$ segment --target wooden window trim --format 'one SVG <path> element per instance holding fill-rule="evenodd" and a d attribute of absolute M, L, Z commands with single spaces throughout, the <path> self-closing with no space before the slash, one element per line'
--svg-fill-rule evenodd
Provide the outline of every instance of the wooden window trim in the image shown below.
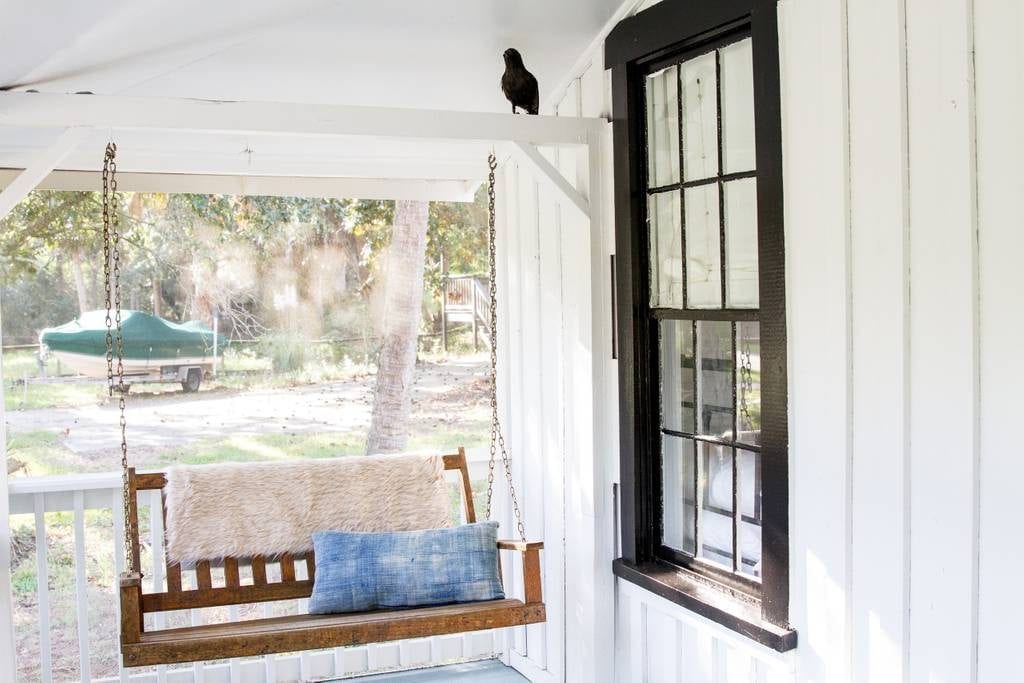
<path fill-rule="evenodd" d="M 620 400 L 621 558 L 614 563 L 615 574 L 782 652 L 796 646 L 796 633 L 788 627 L 789 593 L 787 371 L 780 93 L 777 11 L 775 0 L 666 0 L 620 23 L 605 41 L 605 63 L 612 73 L 616 246 L 616 309 Z M 739 33 L 752 36 L 754 81 L 760 310 L 759 315 L 762 352 L 762 581 L 757 593 L 699 568 L 666 563 L 660 550 L 660 465 L 654 436 L 659 429 L 652 418 L 658 408 L 656 373 L 658 358 L 657 338 L 653 339 L 648 294 L 646 204 L 646 161 L 643 144 L 644 108 L 643 79 L 652 66 L 687 52 L 722 42 Z M 671 313 L 653 312 L 655 316 L 676 317 Z M 748 314 L 737 310 L 736 320 Z"/>

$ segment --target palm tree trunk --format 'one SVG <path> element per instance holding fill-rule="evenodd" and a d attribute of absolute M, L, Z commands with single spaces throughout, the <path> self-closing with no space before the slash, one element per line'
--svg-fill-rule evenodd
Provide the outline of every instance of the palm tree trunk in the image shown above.
<path fill-rule="evenodd" d="M 71 267 L 74 285 L 76 292 L 79 310 L 80 315 L 86 313 L 90 308 L 88 298 L 88 293 L 82 266 L 83 255 L 81 247 L 77 247 L 72 251 L 71 258 Z"/>
<path fill-rule="evenodd" d="M 163 316 L 163 300 L 161 282 L 158 274 L 154 274 L 151 283 L 151 307 L 153 315 L 158 316 Z"/>
<path fill-rule="evenodd" d="M 408 425 L 415 365 L 417 340 L 421 321 L 424 265 L 429 203 L 416 201 L 396 201 L 392 238 L 387 258 L 382 347 L 380 353 L 371 424 L 367 440 L 367 454 L 402 451 L 408 441 Z"/>

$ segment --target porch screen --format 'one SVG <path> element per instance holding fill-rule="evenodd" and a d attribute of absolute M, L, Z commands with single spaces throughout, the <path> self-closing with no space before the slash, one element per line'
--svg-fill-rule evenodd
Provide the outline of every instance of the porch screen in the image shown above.
<path fill-rule="evenodd" d="M 659 411 L 655 412 L 661 468 L 661 521 L 659 554 L 673 562 L 718 570 L 757 583 L 761 576 L 760 377 L 760 343 L 754 105 L 751 40 L 747 37 L 662 66 L 645 78 L 647 210 L 649 265 L 649 314 L 658 338 Z"/>

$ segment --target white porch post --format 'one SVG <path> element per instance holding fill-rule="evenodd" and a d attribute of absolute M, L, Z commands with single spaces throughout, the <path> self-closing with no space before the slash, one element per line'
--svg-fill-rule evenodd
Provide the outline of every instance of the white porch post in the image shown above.
<path fill-rule="evenodd" d="M 0 680 L 15 680 L 15 654 L 13 620 L 13 603 L 11 589 L 10 519 L 6 448 L 6 432 L 3 370 L 0 362 L 0 456 L 0 547 Z M 55 168 L 58 163 L 84 139 L 90 129 L 79 127 L 72 127 L 67 129 L 19 175 L 10 182 L 0 193 L 0 220 L 4 217 Z M 0 330 L 0 346 L 2 346 L 2 330 Z M 2 325 L 2 312 L 0 312 L 0 325 Z"/>
<path fill-rule="evenodd" d="M 11 566 L 8 480 L 6 461 L 6 437 L 4 395 L 4 378 L 2 364 L 0 362 L 0 457 L 0 513 L 0 679 L 14 681 L 16 670 L 13 622 L 13 604 L 11 588 Z M 2 346 L 2 329 L 0 329 L 0 346 Z M 0 311 L 0 327 L 2 327 L 2 311 Z M 0 295 L 0 307 L 2 307 L 2 295 Z"/>

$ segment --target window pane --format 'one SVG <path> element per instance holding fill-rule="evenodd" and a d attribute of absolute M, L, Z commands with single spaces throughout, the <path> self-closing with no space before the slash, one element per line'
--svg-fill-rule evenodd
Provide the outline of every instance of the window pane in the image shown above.
<path fill-rule="evenodd" d="M 694 411 L 694 388 L 693 323 L 689 321 L 661 321 L 660 326 L 661 348 L 661 365 L 660 369 L 661 389 L 662 427 L 669 430 L 693 433 L 695 428 Z"/>
<path fill-rule="evenodd" d="M 650 235 L 650 257 L 651 307 L 683 308 L 683 291 L 682 232 L 680 212 L 680 196 L 678 190 L 653 194 L 648 199 L 648 216 Z"/>
<path fill-rule="evenodd" d="M 694 441 L 669 435 L 662 435 L 662 501 L 663 521 L 662 544 L 691 555 L 695 554 L 695 490 L 696 482 L 694 473 L 695 461 Z"/>
<path fill-rule="evenodd" d="M 689 181 L 711 177 L 718 173 L 717 102 L 715 52 L 684 62 L 681 66 L 683 113 L 683 146 L 684 180 Z"/>
<path fill-rule="evenodd" d="M 739 442 L 754 445 L 760 445 L 761 422 L 761 380 L 759 326 L 759 322 L 737 322 L 737 386 L 736 390 L 739 427 Z"/>
<path fill-rule="evenodd" d="M 699 526 L 700 542 L 699 556 L 732 568 L 733 526 L 732 511 L 733 507 L 732 448 L 697 441 L 700 491 L 702 503 Z"/>
<path fill-rule="evenodd" d="M 748 451 L 737 450 L 739 479 L 738 489 L 741 517 L 739 526 L 740 572 L 755 577 L 761 577 L 761 493 L 760 470 L 760 454 Z"/>
<path fill-rule="evenodd" d="M 749 178 L 724 183 L 724 194 L 726 246 L 727 306 L 737 308 L 757 308 L 759 304 L 758 297 L 758 261 L 756 195 L 756 179 Z"/>
<path fill-rule="evenodd" d="M 648 76 L 646 82 L 648 181 L 649 188 L 679 183 L 678 67 L 673 66 Z"/>
<path fill-rule="evenodd" d="M 751 40 L 749 38 L 720 49 L 723 152 L 724 173 L 731 173 L 754 170 L 755 166 L 753 80 Z"/>
<path fill-rule="evenodd" d="M 730 439 L 733 429 L 733 353 L 732 324 L 728 322 L 698 322 L 697 327 L 698 368 L 697 391 L 699 410 L 698 434 Z"/>
<path fill-rule="evenodd" d="M 692 308 L 721 308 L 721 277 L 720 230 L 718 184 L 711 184 L 686 189 L 684 198 L 685 210 L 687 305 Z"/>

